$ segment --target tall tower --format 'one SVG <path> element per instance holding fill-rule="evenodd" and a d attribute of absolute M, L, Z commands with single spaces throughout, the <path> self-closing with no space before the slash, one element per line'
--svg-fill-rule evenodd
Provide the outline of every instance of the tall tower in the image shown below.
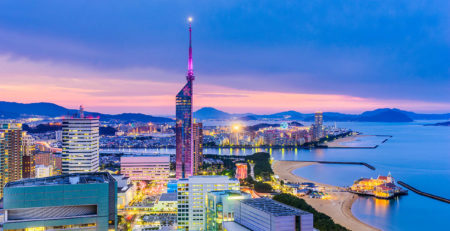
<path fill-rule="evenodd" d="M 83 172 L 95 172 L 99 170 L 99 118 L 85 117 L 82 106 L 80 107 L 80 111 L 78 115 L 73 117 L 62 119 L 62 173 L 65 174 Z"/>
<path fill-rule="evenodd" d="M 193 96 L 193 81 L 195 78 L 193 71 L 192 46 L 191 31 L 192 33 L 191 24 L 189 25 L 189 48 L 188 69 L 186 78 L 188 83 L 184 86 L 176 96 L 176 179 L 185 178 L 194 175 L 194 157 L 193 153 L 194 149 L 193 144 L 193 118 L 192 114 Z M 189 18 L 189 22 L 191 23 L 192 18 Z"/>
<path fill-rule="evenodd" d="M 3 187 L 6 183 L 19 180 L 22 178 L 22 158 L 23 154 L 22 143 L 22 124 L 18 123 L 0 123 L 0 197 L 3 197 Z"/>

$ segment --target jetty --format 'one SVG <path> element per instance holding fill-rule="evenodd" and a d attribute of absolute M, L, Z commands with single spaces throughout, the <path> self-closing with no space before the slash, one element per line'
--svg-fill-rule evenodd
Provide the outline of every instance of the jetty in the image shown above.
<path fill-rule="evenodd" d="M 450 203 L 450 199 L 445 198 L 431 194 L 421 191 L 401 181 L 398 181 L 397 183 L 406 188 L 420 195 L 427 197 L 444 202 L 449 203 Z"/>

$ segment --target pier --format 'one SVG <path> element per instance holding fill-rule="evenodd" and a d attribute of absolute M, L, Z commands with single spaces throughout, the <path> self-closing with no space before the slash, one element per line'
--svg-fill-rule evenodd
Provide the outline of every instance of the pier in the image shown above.
<path fill-rule="evenodd" d="M 449 203 L 450 203 L 450 199 L 445 198 L 441 197 L 431 194 L 424 192 L 421 191 L 401 181 L 398 181 L 397 183 L 406 188 L 420 195 L 427 197 L 444 202 Z"/>

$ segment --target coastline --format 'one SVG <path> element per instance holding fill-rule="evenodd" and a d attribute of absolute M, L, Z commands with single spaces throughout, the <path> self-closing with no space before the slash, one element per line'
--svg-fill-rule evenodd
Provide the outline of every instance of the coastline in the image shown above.
<path fill-rule="evenodd" d="M 347 192 L 328 192 L 332 198 L 326 200 L 316 199 L 306 197 L 302 197 L 308 204 L 318 211 L 328 215 L 337 223 L 353 231 L 371 231 L 380 230 L 357 219 L 352 213 L 351 208 L 353 203 L 358 197 L 357 195 Z M 340 187 L 312 181 L 296 175 L 291 172 L 297 169 L 319 163 L 315 162 L 307 162 L 285 161 L 275 161 L 272 166 L 274 172 L 279 178 L 288 182 L 312 182 L 320 187 L 324 187 L 332 191 L 341 189 Z"/>

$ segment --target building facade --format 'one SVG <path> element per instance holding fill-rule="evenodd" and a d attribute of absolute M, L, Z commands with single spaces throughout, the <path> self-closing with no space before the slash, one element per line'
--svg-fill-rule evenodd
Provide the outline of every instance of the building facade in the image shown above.
<path fill-rule="evenodd" d="M 170 170 L 170 155 L 160 155 L 156 156 L 152 155 L 148 155 L 146 156 L 121 156 L 120 163 L 121 173 L 133 181 L 138 181 L 142 180 L 163 182 L 168 181 Z"/>
<path fill-rule="evenodd" d="M 313 231 L 313 214 L 306 212 L 267 198 L 257 198 L 255 199 L 247 199 L 241 200 L 235 209 L 234 218 L 235 222 L 253 231 L 290 231 L 294 230 L 305 231 Z"/>
<path fill-rule="evenodd" d="M 194 156 L 193 167 L 194 175 L 197 175 L 200 167 L 201 167 L 203 160 L 203 124 L 201 123 L 194 123 L 193 126 L 193 158 Z"/>
<path fill-rule="evenodd" d="M 206 215 L 207 225 L 206 230 L 211 231 L 221 231 L 224 229 L 223 222 L 234 221 L 234 212 L 240 200 L 245 199 L 250 199 L 252 195 L 236 191 L 225 190 L 223 191 L 212 191 L 207 194 L 207 210 Z"/>
<path fill-rule="evenodd" d="M 178 180 L 177 196 L 178 206 L 177 220 L 178 230 L 193 231 L 199 231 L 206 230 L 206 215 L 207 193 L 212 191 L 235 190 L 240 190 L 239 180 L 233 178 L 229 178 L 226 176 L 192 176 L 186 179 L 182 179 Z"/>
<path fill-rule="evenodd" d="M 44 178 L 28 179 L 8 183 L 5 187 L 4 205 L 5 215 L 5 221 L 3 225 L 3 230 L 13 230 L 17 231 L 34 230 L 66 230 L 64 229 L 93 231 L 102 230 L 116 230 L 117 226 L 117 210 L 116 206 L 117 184 L 113 177 L 109 173 L 103 172 L 101 173 L 78 173 Z"/>
<path fill-rule="evenodd" d="M 62 144 L 62 173 L 67 174 L 81 172 L 95 172 L 99 170 L 99 118 L 85 117 L 81 106 L 79 115 L 76 117 L 64 118 L 62 122 L 62 129 L 63 133 Z"/>
<path fill-rule="evenodd" d="M 22 124 L 18 123 L 0 123 L 0 129 L 2 144 L 2 150 L 0 160 L 0 197 L 4 196 L 3 195 L 3 187 L 6 183 L 22 179 L 22 164 L 23 160 L 22 137 L 23 134 L 22 129 Z"/>
<path fill-rule="evenodd" d="M 187 82 L 183 88 L 179 92 L 176 96 L 176 179 L 185 178 L 194 175 L 194 158 L 193 151 L 194 153 L 193 138 L 193 116 L 192 112 L 193 100 L 193 81 L 195 78 L 193 71 L 191 30 L 191 26 L 189 26 L 189 53 L 187 78 Z"/>
<path fill-rule="evenodd" d="M 25 132 L 23 132 L 22 135 L 22 149 L 23 153 L 22 160 L 22 177 L 25 178 L 33 178 L 35 175 L 35 156 L 34 158 L 35 150 L 35 141 L 33 137 Z"/>

